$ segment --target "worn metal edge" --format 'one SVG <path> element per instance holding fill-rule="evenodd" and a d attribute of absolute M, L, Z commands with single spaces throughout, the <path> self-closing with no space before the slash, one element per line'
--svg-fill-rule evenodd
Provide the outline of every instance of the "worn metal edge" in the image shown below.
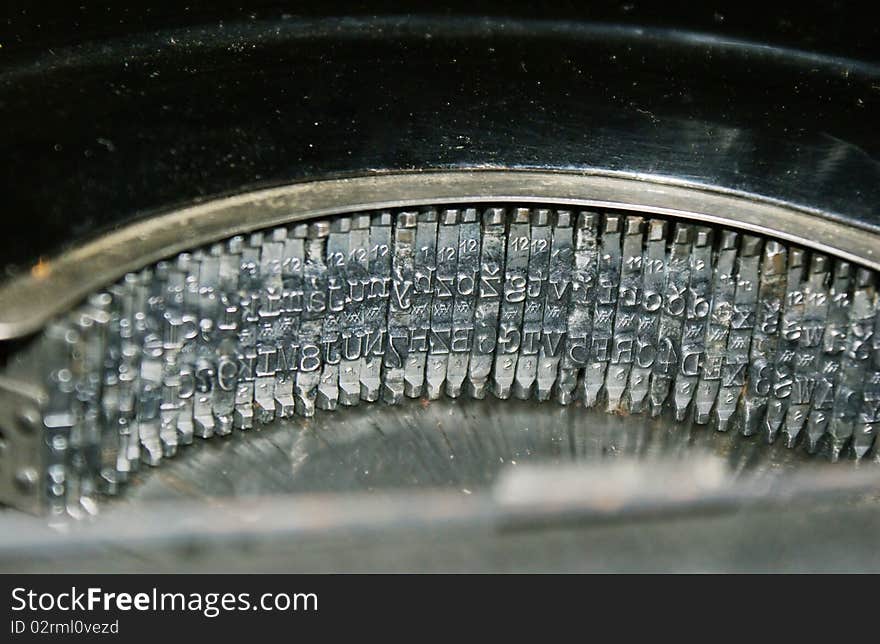
<path fill-rule="evenodd" d="M 671 184 L 658 177 L 515 169 L 464 169 L 374 174 L 355 177 L 309 181 L 225 197 L 140 220 L 44 261 L 0 286 L 0 341 L 21 337 L 40 329 L 51 317 L 75 305 L 81 299 L 131 271 L 183 251 L 238 234 L 301 220 L 364 210 L 436 204 L 510 202 L 561 204 L 644 212 L 712 223 L 765 234 L 840 257 L 880 271 L 880 233 L 756 197 L 724 192 L 707 187 Z"/>

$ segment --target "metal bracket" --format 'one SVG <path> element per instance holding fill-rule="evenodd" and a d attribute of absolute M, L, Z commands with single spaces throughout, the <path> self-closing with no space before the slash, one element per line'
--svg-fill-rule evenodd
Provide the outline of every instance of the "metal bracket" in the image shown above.
<path fill-rule="evenodd" d="M 0 376 L 0 502 L 35 514 L 43 511 L 47 481 L 45 474 L 45 451 L 42 439 L 42 418 L 39 409 L 46 396 L 37 387 L 5 376 Z"/>

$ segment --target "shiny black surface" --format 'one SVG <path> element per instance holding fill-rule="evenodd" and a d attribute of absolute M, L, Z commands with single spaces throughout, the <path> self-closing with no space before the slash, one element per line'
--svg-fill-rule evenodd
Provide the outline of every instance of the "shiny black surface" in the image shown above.
<path fill-rule="evenodd" d="M 674 29 L 680 11 L 662 20 L 649 10 L 643 21 L 609 12 L 597 16 L 602 22 L 577 22 L 570 7 L 555 19 L 449 16 L 376 17 L 352 8 L 348 17 L 255 15 L 256 20 L 233 12 L 221 24 L 197 12 L 171 29 L 172 17 L 83 30 L 92 40 L 51 48 L 43 32 L 19 27 L 9 42 L 31 33 L 36 44 L 12 46 L 0 75 L 0 107 L 5 125 L 0 135 L 5 223 L 0 249 L 7 271 L 138 216 L 213 196 L 311 178 L 388 170 L 488 166 L 601 170 L 648 174 L 760 195 L 871 227 L 880 227 L 880 136 L 876 126 L 880 103 L 880 68 L 872 60 L 871 26 L 829 29 L 827 48 L 814 28 L 772 30 L 758 22 L 753 35 L 782 47 L 738 40 L 749 35 L 741 18 L 725 23 L 702 14 L 680 24 L 703 33 Z"/>

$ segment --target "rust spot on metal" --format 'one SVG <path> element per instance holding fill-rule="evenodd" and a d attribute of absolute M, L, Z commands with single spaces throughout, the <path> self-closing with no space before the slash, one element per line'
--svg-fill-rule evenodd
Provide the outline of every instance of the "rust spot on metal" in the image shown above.
<path fill-rule="evenodd" d="M 51 275 L 52 271 L 50 264 L 41 256 L 38 261 L 31 269 L 31 274 L 35 279 L 42 280 L 47 278 Z"/>

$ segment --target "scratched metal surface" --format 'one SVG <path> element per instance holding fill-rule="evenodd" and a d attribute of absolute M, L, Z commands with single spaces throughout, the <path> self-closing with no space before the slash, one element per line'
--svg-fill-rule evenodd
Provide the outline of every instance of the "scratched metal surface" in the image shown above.
<path fill-rule="evenodd" d="M 106 543 L 47 542 L 39 531 L 29 533 L 37 546 L 9 548 L 10 537 L 0 543 L 0 570 L 35 572 L 80 571 L 246 572 L 493 571 L 617 572 L 622 571 L 851 571 L 880 570 L 875 536 L 880 526 L 877 494 L 802 499 L 800 503 L 738 504 L 709 513 L 696 507 L 682 512 L 666 511 L 614 518 L 614 506 L 601 508 L 609 516 L 599 521 L 501 526 L 482 514 L 500 475 L 541 463 L 555 470 L 575 464 L 598 469 L 610 462 L 681 463 L 683 470 L 696 461 L 718 459 L 732 484 L 803 471 L 840 472 L 854 468 L 852 461 L 819 464 L 805 452 L 701 428 L 689 429 L 667 418 L 625 417 L 548 403 L 489 400 L 479 401 L 407 401 L 400 406 L 370 405 L 292 422 L 277 422 L 265 429 L 198 443 L 161 468 L 141 470 L 126 494 L 102 506 L 102 513 L 91 523 L 92 534 L 111 533 Z M 340 520 L 338 512 L 356 514 L 356 505 L 372 498 L 376 509 L 394 493 L 409 494 L 421 519 Z M 288 519 L 268 520 L 258 509 L 265 499 L 310 497 L 318 501 L 277 507 L 304 511 L 303 530 L 277 531 Z M 194 502 L 205 509 L 202 529 L 189 535 L 164 531 Z M 336 505 L 326 516 L 317 493 L 352 495 L 354 505 Z M 129 539 L 118 533 L 120 518 L 136 535 L 147 522 L 154 522 L 146 539 Z M 454 493 L 469 510 L 459 517 L 448 497 L 431 496 L 437 490 Z M 24 538 L 39 519 L 25 520 L 16 512 Z"/>
<path fill-rule="evenodd" d="M 285 540 L 231 545 L 192 542 L 183 546 L 144 549 L 120 548 L 81 555 L 73 559 L 64 555 L 36 558 L 20 557 L 13 563 L 0 560 L 0 570 L 37 573 L 80 572 L 154 572 L 173 573 L 204 572 L 263 573 L 306 572 L 322 573 L 429 572 L 621 573 L 660 572 L 879 572 L 880 564 L 875 538 L 880 530 L 880 513 L 859 508 L 824 505 L 805 511 L 801 508 L 792 510 L 733 513 L 688 519 L 676 517 L 641 523 L 605 524 L 588 529 L 561 525 L 542 531 L 514 531 L 501 534 L 481 528 L 394 531 L 380 536 L 373 534 L 338 535 L 297 541 Z"/>
<path fill-rule="evenodd" d="M 746 439 L 734 434 L 683 426 L 666 417 L 618 416 L 584 408 L 579 404 L 564 408 L 558 404 L 492 400 L 406 400 L 401 406 L 370 405 L 293 421 L 278 421 L 268 428 L 197 443 L 161 468 L 140 470 L 127 493 L 111 503 L 110 507 L 159 500 L 277 494 L 425 488 L 447 488 L 469 494 L 492 484 L 503 469 L 536 464 L 594 463 L 619 457 L 656 458 L 693 458 L 712 455 L 723 459 L 734 473 L 794 469 L 798 464 L 816 461 L 803 450 L 788 450 L 778 442 L 770 447 L 757 437 Z"/>
<path fill-rule="evenodd" d="M 499 571 L 513 572 L 728 571 L 880 571 L 876 535 L 880 529 L 880 496 L 877 491 L 828 497 L 801 495 L 799 501 L 753 483 L 798 474 L 847 473 L 856 467 L 851 460 L 832 463 L 758 439 L 678 424 L 667 417 L 621 416 L 548 402 L 445 400 L 408 400 L 397 406 L 377 404 L 272 425 L 260 430 L 197 442 L 161 468 L 140 470 L 126 494 L 102 504 L 99 516 L 68 531 L 48 530 L 43 519 L 10 512 L 0 514 L 0 570 L 26 572 L 189 572 L 222 571 L 242 572 Z M 516 525 L 498 521 L 499 479 L 543 464 L 550 473 L 575 466 L 614 478 L 614 463 L 635 465 L 667 500 L 683 493 L 686 505 L 651 508 L 653 490 L 645 489 L 645 505 L 635 514 L 613 504 L 618 481 L 608 480 L 605 491 L 589 493 L 599 513 L 584 521 L 527 521 Z M 688 467 L 714 462 L 731 492 L 749 485 L 759 496 L 708 509 L 699 505 L 700 491 L 688 489 Z M 548 507 L 560 497 L 550 489 L 528 491 L 527 496 L 547 494 Z M 638 500 L 638 489 L 621 497 Z M 677 481 L 678 463 L 686 476 Z M 199 515 L 188 524 L 185 513 Z M 876 466 L 866 462 L 863 473 Z"/>

